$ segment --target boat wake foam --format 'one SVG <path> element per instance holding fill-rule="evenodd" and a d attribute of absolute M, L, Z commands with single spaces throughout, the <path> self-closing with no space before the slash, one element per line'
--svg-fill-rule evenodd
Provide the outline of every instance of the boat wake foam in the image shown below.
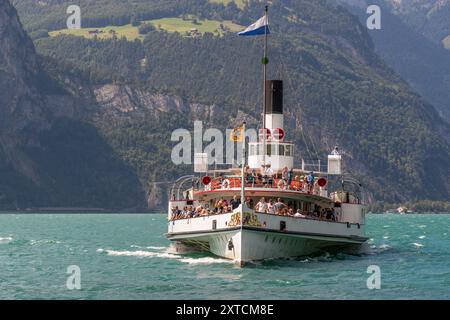
<path fill-rule="evenodd" d="M 181 261 L 181 262 L 193 265 L 198 264 L 215 264 L 220 263 L 231 264 L 235 263 L 231 260 L 224 259 L 218 258 L 208 257 L 204 257 L 202 258 L 183 258 L 178 260 Z"/>
<path fill-rule="evenodd" d="M 45 239 L 37 240 L 32 240 L 34 239 L 30 240 L 30 245 L 34 246 L 34 245 L 51 244 L 60 244 L 63 242 L 56 240 Z"/>
<path fill-rule="evenodd" d="M 104 252 L 108 255 L 113 256 L 118 256 L 139 257 L 152 257 L 167 258 L 178 259 L 179 257 L 173 254 L 162 252 L 155 252 L 139 250 L 135 251 L 126 251 L 108 250 L 104 250 L 100 252 Z"/>
<path fill-rule="evenodd" d="M 123 256 L 128 257 L 151 258 L 157 258 L 174 259 L 183 263 L 191 265 L 206 264 L 222 264 L 226 263 L 233 264 L 233 261 L 230 260 L 212 257 L 200 257 L 196 258 L 192 257 L 188 257 L 177 254 L 171 252 L 169 248 L 163 247 L 149 246 L 147 247 L 143 247 L 152 250 L 156 250 L 158 251 L 138 250 L 134 251 L 126 250 L 114 250 L 104 249 L 100 248 L 96 250 L 99 253 L 104 253 L 110 256 Z M 139 246 L 131 246 L 137 248 Z M 160 251 L 164 249 L 166 251 Z"/>
<path fill-rule="evenodd" d="M 0 244 L 6 244 L 12 241 L 13 241 L 13 237 L 9 236 L 7 237 L 0 237 Z"/>
<path fill-rule="evenodd" d="M 132 245 L 129 247 L 136 248 L 146 249 L 155 250 L 162 250 L 167 249 L 167 247 L 151 246 L 142 246 L 136 245 Z"/>

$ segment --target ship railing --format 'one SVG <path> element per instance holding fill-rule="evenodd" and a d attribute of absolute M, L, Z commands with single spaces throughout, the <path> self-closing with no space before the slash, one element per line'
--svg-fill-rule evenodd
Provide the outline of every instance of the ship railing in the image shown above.
<path fill-rule="evenodd" d="M 198 187 L 200 183 L 199 178 L 193 175 L 187 175 L 177 179 L 170 190 L 170 197 L 172 201 L 183 199 L 186 199 L 186 195 L 184 193 L 188 190 L 193 188 L 196 186 Z M 188 185 L 190 187 L 185 187 Z"/>
<path fill-rule="evenodd" d="M 265 212 L 261 212 L 255 211 L 256 215 L 257 214 L 288 217 L 290 218 L 311 220 L 332 222 L 341 223 L 339 216 L 336 214 L 332 215 L 331 218 L 327 219 L 327 213 L 323 212 L 315 214 L 314 212 L 302 212 L 302 216 L 296 216 L 292 214 L 285 213 L 279 212 L 275 213 Z M 173 213 L 170 221 L 185 220 L 202 217 L 218 216 L 233 213 L 233 210 L 223 210 L 217 211 L 212 209 L 208 209 L 204 208 L 201 212 L 197 212 L 193 211 L 187 212 Z"/>
<path fill-rule="evenodd" d="M 328 172 L 328 164 L 320 160 L 308 160 L 302 159 L 301 168 L 302 172 L 313 172 L 324 173 Z"/>
<path fill-rule="evenodd" d="M 234 211 L 230 210 L 216 211 L 212 209 L 203 208 L 201 212 L 192 211 L 185 213 L 187 212 L 182 213 L 184 212 L 176 213 L 172 212 L 172 217 L 169 221 L 181 220 L 185 220 L 195 218 L 203 217 L 216 216 L 228 214 L 232 213 Z"/>
<path fill-rule="evenodd" d="M 270 215 L 275 216 L 282 216 L 299 219 L 314 220 L 320 221 L 335 222 L 339 222 L 340 218 L 339 218 L 338 214 L 336 214 L 332 215 L 330 219 L 327 219 L 327 214 L 324 212 L 317 213 L 317 214 L 313 212 L 301 212 L 302 216 L 295 216 L 295 214 L 291 214 L 278 212 L 278 213 L 265 212 L 261 212 L 255 211 L 256 214 Z"/>
<path fill-rule="evenodd" d="M 331 193 L 329 197 L 336 202 L 354 204 L 362 204 L 366 203 L 365 198 L 365 194 L 364 189 L 361 183 L 355 178 L 347 175 L 343 175 L 341 179 L 341 189 Z"/>
<path fill-rule="evenodd" d="M 340 190 L 342 191 L 337 191 L 333 192 L 330 194 L 330 198 L 334 201 L 339 203 L 356 204 L 361 204 L 363 203 L 362 199 L 355 194 L 351 192 Z"/>
<path fill-rule="evenodd" d="M 255 188 L 268 189 L 282 191 L 282 190 L 295 191 L 300 193 L 311 194 L 320 196 L 324 196 L 327 191 L 319 187 L 317 183 L 318 178 L 313 186 L 309 185 L 303 180 L 292 180 L 290 184 L 284 179 L 280 178 L 264 178 L 251 176 L 251 178 L 247 177 L 245 183 L 245 188 Z M 221 176 L 223 177 L 213 178 L 210 184 L 204 187 L 204 191 L 231 190 L 236 189 L 240 189 L 242 184 L 242 178 L 239 176 Z"/>

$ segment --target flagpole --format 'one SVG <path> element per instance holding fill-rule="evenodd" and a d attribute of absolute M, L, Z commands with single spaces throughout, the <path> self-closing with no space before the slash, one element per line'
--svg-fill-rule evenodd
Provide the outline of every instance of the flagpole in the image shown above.
<path fill-rule="evenodd" d="M 242 161 L 241 180 L 241 202 L 242 206 L 244 205 L 245 201 L 245 174 L 246 156 L 246 143 L 245 134 L 246 126 L 246 122 L 243 122 L 241 134 L 243 139 L 242 144 Z"/>
<path fill-rule="evenodd" d="M 267 69 L 267 64 L 269 63 L 268 58 L 268 5 L 266 5 L 265 8 L 265 15 L 266 19 L 265 32 L 264 49 L 263 66 L 263 165 L 266 165 L 266 153 L 267 155 L 266 146 L 267 148 L 266 141 L 267 137 L 266 136 L 266 91 Z"/>

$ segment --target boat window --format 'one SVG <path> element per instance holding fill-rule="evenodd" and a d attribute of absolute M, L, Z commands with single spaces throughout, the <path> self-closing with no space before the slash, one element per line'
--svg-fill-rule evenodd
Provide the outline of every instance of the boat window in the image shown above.
<path fill-rule="evenodd" d="M 217 220 L 213 220 L 212 223 L 212 229 L 215 230 L 217 229 Z"/>
<path fill-rule="evenodd" d="M 292 152 L 292 146 L 290 145 L 286 145 L 285 148 L 285 156 L 289 156 L 289 157 L 293 155 Z"/>
<path fill-rule="evenodd" d="M 286 229 L 286 222 L 284 221 L 280 221 L 280 231 L 285 231 Z M 280 240 L 281 242 L 281 239 Z"/>
<path fill-rule="evenodd" d="M 311 207 L 310 204 L 311 203 L 304 202 L 304 211 L 309 212 L 310 212 Z"/>
<path fill-rule="evenodd" d="M 279 145 L 279 155 L 284 155 L 285 153 L 285 146 L 283 145 Z"/>
<path fill-rule="evenodd" d="M 272 144 L 271 147 L 272 156 L 273 155 L 278 155 L 278 146 L 276 144 Z"/>
<path fill-rule="evenodd" d="M 269 156 L 275 155 L 277 154 L 275 149 L 276 147 L 276 145 L 271 144 L 267 144 L 266 147 L 266 155 Z M 258 145 L 258 155 L 264 155 L 264 146 L 265 145 L 262 144 Z"/>
<path fill-rule="evenodd" d="M 263 155 L 264 153 L 264 146 L 263 144 L 259 144 L 258 147 L 258 155 Z"/>
<path fill-rule="evenodd" d="M 255 156 L 256 154 L 256 145 L 250 145 L 250 152 L 249 150 L 250 156 Z"/>

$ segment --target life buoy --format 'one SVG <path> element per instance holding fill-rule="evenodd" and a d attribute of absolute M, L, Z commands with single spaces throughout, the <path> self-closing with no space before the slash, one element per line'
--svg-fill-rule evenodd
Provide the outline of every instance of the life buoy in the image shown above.
<path fill-rule="evenodd" d="M 206 186 L 210 184 L 212 180 L 211 177 L 207 176 L 204 176 L 202 179 L 202 183 Z"/>
<path fill-rule="evenodd" d="M 327 179 L 323 178 L 319 178 L 317 182 L 318 186 L 321 187 L 325 187 L 327 184 Z"/>
<path fill-rule="evenodd" d="M 283 189 L 283 190 L 287 188 L 287 184 L 285 180 L 281 179 L 280 179 L 277 184 L 277 186 L 279 189 Z"/>
<path fill-rule="evenodd" d="M 230 181 L 229 179 L 225 179 L 222 183 L 222 189 L 230 189 Z"/>

